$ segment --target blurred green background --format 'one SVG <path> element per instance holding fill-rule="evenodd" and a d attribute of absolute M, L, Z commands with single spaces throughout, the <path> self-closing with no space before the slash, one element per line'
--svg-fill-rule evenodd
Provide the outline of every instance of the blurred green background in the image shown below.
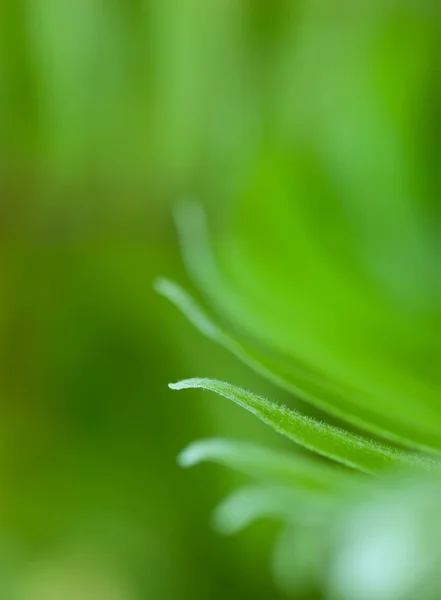
<path fill-rule="evenodd" d="M 285 443 L 236 408 L 196 393 L 177 397 L 167 389 L 167 382 L 194 375 L 221 377 L 275 396 L 276 391 L 196 333 L 174 309 L 152 291 L 152 280 L 162 274 L 186 282 L 172 221 L 172 203 L 187 195 L 202 199 L 210 213 L 215 236 L 223 231 L 240 197 L 250 232 L 255 214 L 263 224 L 273 191 L 289 180 L 300 181 L 298 194 L 311 195 L 317 224 L 330 223 L 334 198 L 355 198 L 349 210 L 360 226 L 356 236 L 386 220 L 374 243 L 379 254 L 392 247 L 381 276 L 387 280 L 413 238 L 421 253 L 417 259 L 431 275 L 437 270 L 429 260 L 438 241 L 426 231 L 423 245 L 407 214 L 395 224 L 395 202 L 398 195 L 412 213 L 416 196 L 423 221 L 433 217 L 440 189 L 439 44 L 441 29 L 436 3 L 259 0 L 0 0 L 0 596 L 17 600 L 172 600 L 277 598 L 268 564 L 273 525 L 256 526 L 236 539 L 224 539 L 211 532 L 208 519 L 213 506 L 236 482 L 233 475 L 211 466 L 186 473 L 176 466 L 176 454 L 194 438 L 223 435 Z M 418 305 L 425 275 L 420 287 L 397 287 L 395 293 Z M 331 237 L 332 250 L 345 252 L 345 242 Z"/>

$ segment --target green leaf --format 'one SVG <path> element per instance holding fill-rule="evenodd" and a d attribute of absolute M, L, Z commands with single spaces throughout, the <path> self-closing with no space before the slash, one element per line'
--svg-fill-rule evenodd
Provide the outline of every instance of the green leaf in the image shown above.
<path fill-rule="evenodd" d="M 290 487 L 281 485 L 251 485 L 236 490 L 221 502 L 214 512 L 213 522 L 216 529 L 225 534 L 232 534 L 237 533 L 255 521 L 264 518 L 269 518 L 289 522 L 296 520 L 305 520 L 310 510 L 316 516 L 318 511 L 324 511 L 329 512 L 331 505 L 328 500 L 307 494 L 301 490 L 296 490 Z"/>
<path fill-rule="evenodd" d="M 328 412 L 352 424 L 389 440 L 414 449 L 432 453 L 441 451 L 441 439 L 427 431 L 408 426 L 397 417 L 393 422 L 384 416 L 357 405 L 351 398 L 356 397 L 356 391 L 351 395 L 322 377 L 314 374 L 312 370 L 294 365 L 290 368 L 267 356 L 249 344 L 226 332 L 199 305 L 188 293 L 175 283 L 164 278 L 158 278 L 155 283 L 156 291 L 171 301 L 203 335 L 221 345 L 254 370 L 281 387 L 319 408 Z"/>
<path fill-rule="evenodd" d="M 317 492 L 340 492 L 356 482 L 352 473 L 322 464 L 319 461 L 300 454 L 277 451 L 253 443 L 223 439 L 207 439 L 194 442 L 181 452 L 178 458 L 179 464 L 184 467 L 189 467 L 204 461 L 208 461 L 232 468 L 256 480 L 277 483 L 290 484 Z"/>
<path fill-rule="evenodd" d="M 248 410 L 276 431 L 284 435 L 293 441 L 311 450 L 345 465 L 369 473 L 379 473 L 391 467 L 432 469 L 436 464 L 433 460 L 403 452 L 363 438 L 356 435 L 303 415 L 296 411 L 270 401 L 262 397 L 227 383 L 215 380 L 195 378 L 181 381 L 168 386 L 172 389 L 177 390 L 196 388 L 212 391 L 234 402 Z"/>
<path fill-rule="evenodd" d="M 192 298 L 176 285 L 165 280 L 158 280 L 156 289 L 178 306 L 202 333 L 222 345 L 255 370 L 269 379 L 305 400 L 347 422 L 388 440 L 414 449 L 435 453 L 441 453 L 440 423 L 438 406 L 425 398 L 415 398 L 410 394 L 384 397 L 363 388 L 355 388 L 312 367 L 291 354 L 287 361 L 273 354 L 265 353 L 222 328 L 197 305 Z M 269 342 L 261 335 L 263 326 L 261 322 L 250 322 L 250 314 L 235 290 L 226 281 L 216 262 L 211 246 L 204 212 L 200 205 L 194 202 L 183 202 L 177 208 L 177 223 L 183 257 L 188 270 L 198 287 L 220 314 L 228 317 L 238 328 L 246 327 L 264 342 Z M 406 379 L 406 373 L 402 373 L 402 384 Z"/>

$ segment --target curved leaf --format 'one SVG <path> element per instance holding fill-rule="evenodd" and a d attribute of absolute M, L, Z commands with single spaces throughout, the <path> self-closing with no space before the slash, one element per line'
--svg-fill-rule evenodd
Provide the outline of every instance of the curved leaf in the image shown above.
<path fill-rule="evenodd" d="M 224 439 L 207 439 L 194 442 L 181 452 L 178 458 L 179 464 L 184 467 L 189 467 L 204 461 L 208 461 L 232 468 L 256 480 L 278 483 L 290 484 L 317 492 L 338 492 L 355 482 L 352 473 L 322 464 L 318 461 L 299 454 L 276 451 L 253 443 Z"/>
<path fill-rule="evenodd" d="M 246 345 L 245 352 L 248 356 L 243 355 L 244 348 L 231 347 L 230 341 L 217 337 L 216 341 L 223 344 L 260 373 L 312 403 L 349 423 L 394 442 L 425 451 L 441 453 L 440 421 L 437 401 L 425 399 L 421 388 L 421 397 L 413 397 L 409 390 L 406 395 L 394 394 L 393 385 L 388 396 L 371 393 L 363 387 L 355 389 L 322 373 L 315 373 L 311 367 L 299 362 L 297 355 L 289 355 L 289 367 L 277 359 L 269 358 L 262 353 Z M 204 210 L 198 202 L 186 201 L 176 207 L 176 220 L 183 258 L 188 270 L 198 287 L 220 314 L 225 315 L 241 328 L 245 327 L 258 337 L 262 332 L 262 323 L 251 320 L 250 313 L 233 287 L 228 284 L 218 266 L 212 250 Z M 401 372 L 402 384 L 407 377 L 406 372 Z M 409 375 L 409 386 L 417 381 Z M 264 335 L 262 341 L 270 343 Z"/>
<path fill-rule="evenodd" d="M 232 534 L 237 533 L 255 521 L 264 518 L 270 518 L 290 522 L 297 519 L 305 520 L 309 509 L 316 514 L 317 510 L 330 510 L 329 501 L 320 500 L 315 496 L 310 496 L 290 487 L 281 485 L 253 485 L 241 488 L 235 491 L 222 501 L 215 511 L 213 517 L 214 526 L 219 531 L 225 534 Z"/>
<path fill-rule="evenodd" d="M 289 368 L 275 359 L 270 358 L 249 344 L 226 332 L 215 322 L 214 318 L 208 315 L 190 295 L 177 284 L 164 278 L 158 278 L 155 283 L 156 291 L 171 301 L 203 335 L 227 349 L 251 368 L 271 381 L 302 399 L 327 412 L 360 428 L 389 440 L 414 449 L 432 453 L 441 453 L 441 436 L 401 421 L 399 415 L 392 421 L 385 416 L 357 405 L 354 399 L 356 392 L 349 393 L 303 366 L 293 365 Z"/>
<path fill-rule="evenodd" d="M 436 463 L 430 459 L 403 452 L 363 438 L 356 435 L 303 415 L 296 411 L 270 401 L 262 397 L 227 383 L 215 380 L 195 378 L 182 381 L 169 385 L 170 389 L 178 390 L 194 388 L 209 390 L 229 399 L 248 410 L 275 430 L 297 443 L 322 455 L 353 468 L 369 473 L 378 473 L 392 467 L 430 469 L 434 468 Z"/>

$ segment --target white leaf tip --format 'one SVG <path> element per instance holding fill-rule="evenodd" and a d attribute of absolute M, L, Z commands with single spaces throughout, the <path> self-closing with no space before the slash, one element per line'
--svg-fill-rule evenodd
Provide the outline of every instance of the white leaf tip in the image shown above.
<path fill-rule="evenodd" d="M 192 449 L 191 445 L 180 452 L 177 457 L 177 462 L 180 467 L 184 468 L 188 468 L 194 466 L 198 461 L 196 456 Z"/>
<path fill-rule="evenodd" d="M 166 296 L 168 291 L 172 284 L 172 282 L 166 278 L 162 277 L 158 277 L 154 279 L 153 284 L 153 288 L 158 294 Z"/>
<path fill-rule="evenodd" d="M 173 390 L 178 390 L 183 389 L 183 385 L 182 387 L 181 382 L 178 382 L 174 383 L 170 383 L 169 382 L 168 387 Z"/>

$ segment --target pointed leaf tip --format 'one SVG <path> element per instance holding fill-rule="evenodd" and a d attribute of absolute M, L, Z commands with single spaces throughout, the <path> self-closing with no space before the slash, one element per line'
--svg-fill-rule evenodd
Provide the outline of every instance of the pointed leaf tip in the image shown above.
<path fill-rule="evenodd" d="M 234 402 L 249 411 L 278 432 L 295 442 L 313 451 L 351 467 L 369 473 L 377 473 L 392 467 L 405 468 L 419 468 L 425 470 L 431 470 L 435 466 L 433 460 L 414 455 L 394 449 L 300 414 L 299 412 L 277 404 L 250 392 L 225 382 L 215 380 L 194 378 L 178 382 L 169 386 L 173 389 L 178 390 L 192 388 L 200 388 L 212 391 Z"/>

